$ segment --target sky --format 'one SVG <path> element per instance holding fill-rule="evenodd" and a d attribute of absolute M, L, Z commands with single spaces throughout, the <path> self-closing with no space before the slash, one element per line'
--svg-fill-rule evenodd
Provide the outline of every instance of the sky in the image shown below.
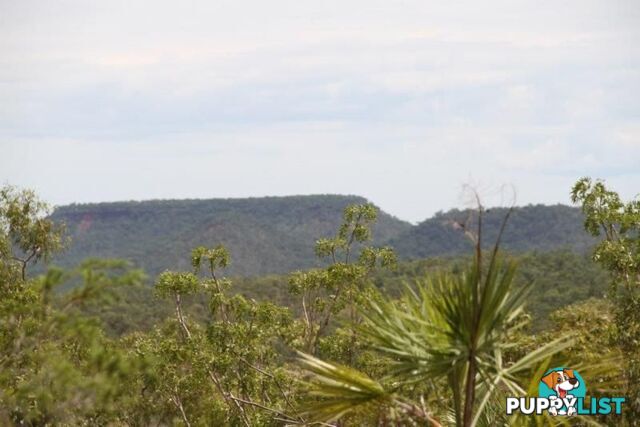
<path fill-rule="evenodd" d="M 570 186 L 581 176 L 601 178 L 628 199 L 640 193 L 640 1 L 532 1 L 292 0 L 170 1 L 0 0 L 0 183 L 32 188 L 52 204 L 168 198 L 206 198 L 306 194 L 358 194 L 400 218 L 417 223 L 438 211 L 464 205 L 463 185 L 475 186 L 487 205 L 505 203 L 515 193 L 516 203 L 569 203 Z"/>

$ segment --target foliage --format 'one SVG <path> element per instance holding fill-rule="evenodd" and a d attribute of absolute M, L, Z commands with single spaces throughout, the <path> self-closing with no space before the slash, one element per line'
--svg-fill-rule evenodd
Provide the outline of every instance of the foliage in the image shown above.
<path fill-rule="evenodd" d="M 580 204 L 585 216 L 584 228 L 594 236 L 604 236 L 593 251 L 593 260 L 612 273 L 610 298 L 614 301 L 616 318 L 615 340 L 625 354 L 628 369 L 626 373 L 628 385 L 627 391 L 630 402 L 630 409 L 627 415 L 632 420 L 640 420 L 640 198 L 624 203 L 616 192 L 608 189 L 602 181 L 594 181 L 589 178 L 582 178 L 575 183 L 571 194 L 572 202 Z"/>
<path fill-rule="evenodd" d="M 519 358 L 556 339 L 560 330 L 570 334 L 572 338 L 570 345 L 557 353 L 545 363 L 540 366 L 540 372 L 532 376 L 532 380 L 528 387 L 528 395 L 535 396 L 538 390 L 538 380 L 547 369 L 557 366 L 570 366 L 578 371 L 587 382 L 589 396 L 614 396 L 622 394 L 625 387 L 623 354 L 617 346 L 611 344 L 611 336 L 615 323 L 614 308 L 609 300 L 593 298 L 580 303 L 568 305 L 552 314 L 548 327 L 540 333 L 532 335 L 525 331 L 512 339 L 519 344 L 509 351 L 508 358 Z M 588 425 L 634 425 L 620 419 L 603 416 L 598 419 L 594 417 L 583 417 L 581 423 Z M 514 420 L 515 426 L 519 423 L 539 426 L 548 425 L 550 420 L 540 417 L 519 417 Z M 562 424 L 562 420 L 555 420 L 557 424 Z"/>
<path fill-rule="evenodd" d="M 502 236 L 501 247 L 505 250 L 515 253 L 530 251 L 544 251 L 567 249 L 580 253 L 585 252 L 593 246 L 594 239 L 584 233 L 581 226 L 584 217 L 579 209 L 563 205 L 528 205 L 520 207 L 512 208 L 509 221 Z M 463 210 L 453 209 L 446 212 L 440 212 L 400 235 L 385 242 L 396 250 L 400 259 L 416 259 L 440 256 L 468 254 L 473 250 L 473 246 L 461 231 L 477 230 L 477 213 L 471 209 Z M 510 209 L 497 207 L 486 210 L 483 214 L 484 241 L 482 249 L 489 249 L 499 234 L 502 220 Z"/>
<path fill-rule="evenodd" d="M 406 230 L 369 203 L 345 207 L 341 223 L 332 218 L 336 207 L 323 211 L 323 203 L 344 203 L 346 199 L 298 198 L 299 211 L 284 198 L 271 205 L 253 201 L 192 201 L 196 217 L 212 207 L 226 212 L 228 221 L 267 218 L 257 227 L 247 227 L 237 239 L 255 232 L 252 238 L 265 239 L 266 265 L 285 256 L 284 269 L 316 253 L 315 268 L 282 276 L 225 278 L 230 266 L 244 263 L 247 254 L 231 262 L 231 251 L 219 241 L 204 239 L 178 264 L 181 268 L 161 271 L 149 288 L 146 276 L 126 261 L 89 258 L 71 269 L 40 268 L 41 276 L 33 276 L 35 260 L 45 261 L 65 246 L 63 230 L 33 193 L 6 188 L 0 198 L 0 425 L 312 425 L 322 421 L 344 425 L 502 425 L 512 421 L 504 417 L 503 400 L 505 393 L 531 393 L 541 370 L 565 360 L 577 361 L 580 370 L 615 387 L 629 378 L 616 357 L 631 357 L 623 333 L 634 335 L 633 306 L 601 299 L 608 276 L 585 257 L 567 250 L 483 257 L 485 247 L 478 237 L 475 257 L 459 256 L 397 263 L 392 249 L 374 245 Z M 174 239 L 173 245 L 154 249 L 149 256 L 158 266 L 176 253 L 188 238 L 180 242 L 167 225 L 173 220 L 145 212 L 146 204 L 112 204 L 107 207 L 133 208 L 136 224 Z M 274 230 L 287 234 L 317 232 L 316 248 L 291 257 L 289 252 L 278 253 L 280 243 Z M 114 210 L 106 215 L 124 228 L 110 235 L 106 228 L 89 240 L 93 249 L 103 250 L 126 233 L 137 236 L 123 225 L 132 219 L 130 212 Z M 208 235 L 207 221 L 194 223 L 178 232 Z M 557 330 L 566 327 L 576 331 L 573 342 L 558 336 Z M 176 202 L 153 202 L 182 215 Z M 94 225 L 71 224 L 73 233 Z M 601 383 L 593 386 L 595 393 L 609 393 Z M 292 217 L 310 215 L 291 228 Z M 593 298 L 586 303 L 563 308 L 585 298 Z M 141 255 L 149 240 L 138 242 Z M 338 231 L 330 238 L 328 223 Z M 624 330 L 619 319 L 631 319 Z M 382 229 L 384 240 L 372 239 Z M 289 250 L 298 251 L 301 246 L 293 242 Z M 613 270 L 614 281 L 624 276 Z M 629 292 L 623 283 L 619 296 Z M 379 217 L 385 226 L 376 228 Z"/>
<path fill-rule="evenodd" d="M 321 239 L 316 242 L 316 254 L 321 258 L 329 258 L 332 263 L 324 269 L 316 269 L 306 272 L 296 272 L 291 275 L 289 282 L 291 294 L 300 295 L 304 322 L 302 345 L 306 352 L 317 353 L 321 338 L 326 332 L 332 318 L 347 308 L 351 330 L 351 339 L 345 344 L 350 364 L 354 361 L 353 349 L 356 345 L 357 337 L 355 327 L 360 321 L 356 307 L 373 297 L 372 290 L 367 281 L 369 274 L 378 265 L 389 269 L 396 266 L 396 257 L 390 248 L 361 247 L 357 261 L 353 263 L 352 254 L 356 249 L 353 245 L 366 243 L 371 237 L 371 225 L 376 221 L 377 213 L 373 205 L 351 205 L 344 210 L 343 221 L 335 237 L 330 239 Z"/>
<path fill-rule="evenodd" d="M 42 259 L 46 261 L 55 253 L 60 251 L 66 242 L 63 236 L 64 228 L 49 218 L 50 209 L 48 205 L 37 198 L 34 192 L 29 190 L 18 191 L 15 187 L 6 186 L 0 189 L 0 256 L 3 261 L 0 277 L 8 277 L 19 269 L 22 281 L 26 281 L 26 270 L 29 264 L 33 264 Z"/>
<path fill-rule="evenodd" d="M 550 327 L 549 316 L 569 305 L 593 298 L 603 298 L 606 294 L 610 277 L 608 273 L 592 261 L 588 255 L 576 254 L 565 249 L 547 252 L 529 252 L 522 254 L 504 254 L 506 258 L 518 264 L 514 280 L 517 287 L 531 283 L 533 288 L 528 299 L 527 311 L 531 318 L 531 327 L 535 332 Z M 117 336 L 136 331 L 149 331 L 174 311 L 172 304 L 166 300 L 159 300 L 153 297 L 154 291 L 150 286 L 120 287 L 113 291 L 119 297 L 108 304 L 97 304 L 90 301 L 83 305 L 83 313 L 101 320 L 108 335 Z M 375 268 L 368 273 L 367 280 L 375 292 L 394 297 L 399 297 L 407 284 L 414 285 L 427 277 L 445 272 L 458 273 L 471 261 L 470 257 L 461 256 L 400 262 L 393 268 Z M 288 307 L 294 316 L 303 316 L 300 296 L 289 292 L 289 285 L 292 275 L 270 275 L 257 277 L 232 277 L 233 286 L 228 290 L 230 295 L 239 294 L 250 300 L 267 301 L 277 305 Z M 181 297 L 185 311 L 193 320 L 204 321 L 208 315 L 208 302 L 204 295 L 188 295 Z M 340 349 L 335 347 L 334 354 Z"/>
<path fill-rule="evenodd" d="M 56 208 L 51 218 L 58 222 L 65 222 L 73 243 L 63 255 L 56 258 L 56 262 L 63 267 L 74 266 L 86 257 L 117 258 L 127 259 L 154 277 L 166 269 L 181 271 L 191 269 L 189 259 L 182 256 L 197 247 L 214 248 L 221 244 L 228 249 L 234 261 L 227 269 L 227 274 L 237 276 L 253 276 L 274 273 L 285 274 L 295 270 L 319 267 L 311 243 L 319 237 L 330 236 L 341 225 L 340 214 L 349 205 L 366 203 L 365 199 L 355 196 L 320 195 L 314 196 L 271 197 L 242 199 L 171 200 L 70 205 Z M 374 243 L 378 245 L 409 229 L 411 225 L 377 209 L 377 221 L 372 226 Z"/>
<path fill-rule="evenodd" d="M 537 331 L 549 326 L 549 316 L 568 305 L 592 298 L 601 298 L 605 296 L 608 282 L 610 278 L 608 273 L 592 261 L 589 256 L 563 249 L 545 252 L 536 251 L 517 254 L 510 253 L 503 256 L 518 265 L 514 278 L 517 287 L 531 285 L 532 291 L 528 298 L 527 312 L 531 315 L 533 329 Z M 406 285 L 422 281 L 426 277 L 448 272 L 459 273 L 473 260 L 468 256 L 461 257 L 435 258 L 398 263 L 396 270 L 379 270 L 373 273 L 372 280 L 378 289 L 391 296 L 399 296 Z M 258 283 L 251 288 L 260 289 Z M 275 293 L 272 287 L 270 292 Z"/>
<path fill-rule="evenodd" d="M 165 272 L 158 277 L 155 287 L 158 295 L 175 302 L 176 321 L 168 321 L 150 335 L 137 337 L 132 341 L 137 355 L 147 361 L 153 368 L 140 375 L 139 381 L 147 396 L 142 406 L 146 407 L 152 402 L 171 402 L 174 408 L 156 407 L 162 413 L 178 412 L 185 425 L 200 424 L 218 425 L 231 424 L 253 425 L 266 423 L 275 416 L 287 420 L 296 420 L 287 411 L 291 409 L 292 402 L 289 396 L 290 382 L 277 367 L 280 356 L 275 349 L 291 340 L 297 326 L 286 309 L 264 302 L 258 303 L 240 296 L 228 297 L 226 292 L 231 282 L 218 277 L 218 270 L 229 263 L 228 251 L 220 246 L 212 249 L 201 247 L 194 249 L 191 256 L 194 273 Z M 181 296 L 203 292 L 208 297 L 209 319 L 205 324 L 190 321 L 183 310 Z M 208 268 L 208 276 L 200 278 L 196 275 L 205 264 Z"/>
<path fill-rule="evenodd" d="M 383 412 L 381 408 L 387 409 L 395 404 L 395 396 L 385 391 L 381 384 L 373 380 L 365 374 L 349 367 L 326 362 L 305 353 L 299 353 L 300 363 L 307 371 L 313 374 L 312 380 L 306 383 L 310 391 L 309 396 L 321 398 L 320 402 L 308 400 L 301 408 L 301 414 L 313 422 L 322 422 L 340 419 L 357 409 L 375 414 Z M 381 417 L 367 420 L 372 424 L 381 422 Z"/>
<path fill-rule="evenodd" d="M 501 389 L 519 395 L 525 393 L 524 382 L 517 376 L 527 372 L 526 379 L 539 364 L 569 345 L 568 338 L 562 336 L 509 363 L 504 359 L 505 353 L 514 345 L 511 338 L 525 326 L 524 307 L 530 286 L 516 288 L 514 284 L 515 267 L 513 263 L 502 265 L 498 255 L 499 234 L 496 245 L 489 259 L 483 264 L 481 236 L 481 226 L 476 235 L 476 255 L 472 264 L 460 274 L 443 273 L 420 286 L 416 292 L 409 289 L 399 301 L 368 301 L 363 312 L 365 323 L 361 329 L 374 349 L 392 359 L 386 375 L 389 385 L 387 390 L 360 373 L 302 355 L 302 363 L 315 375 L 312 389 L 316 395 L 328 397 L 314 404 L 310 402 L 307 410 L 321 421 L 328 422 L 336 420 L 350 412 L 360 410 L 363 405 L 372 405 L 383 399 L 417 422 L 439 423 L 436 419 L 445 419 L 445 412 L 452 412 L 454 425 L 475 426 L 486 414 L 487 406 Z M 444 407 L 429 399 L 438 396 L 438 389 L 427 390 L 428 394 L 419 396 L 403 395 L 403 400 L 392 397 L 400 387 L 415 384 L 438 384 L 441 388 L 443 380 L 451 398 Z M 386 420 L 387 405 L 377 405 L 380 420 Z M 431 404 L 425 408 L 425 398 Z"/>
<path fill-rule="evenodd" d="M 128 395 L 127 376 L 136 362 L 127 358 L 105 337 L 97 323 L 79 314 L 77 308 L 93 297 L 108 301 L 108 289 L 114 286 L 138 284 L 142 278 L 141 272 L 130 269 L 121 262 L 89 261 L 72 271 L 50 270 L 45 276 L 25 282 L 19 280 L 12 282 L 3 281 L 0 292 L 0 364 L 0 423 L 35 425 L 66 424 L 73 425 L 88 423 L 102 424 L 118 418 Z M 56 294 L 55 290 L 62 282 L 75 282 L 74 291 L 63 295 Z"/>
<path fill-rule="evenodd" d="M 66 253 L 56 259 L 59 264 L 66 267 L 74 266 L 86 257 L 124 258 L 146 271 L 153 277 L 165 270 L 188 270 L 189 260 L 181 256 L 197 246 L 212 248 L 222 243 L 234 258 L 226 273 L 235 276 L 255 276 L 269 274 L 280 274 L 322 266 L 309 242 L 320 237 L 329 237 L 341 225 L 340 212 L 349 204 L 364 204 L 367 200 L 353 196 L 296 196 L 247 199 L 229 199 L 129 202 L 61 206 L 56 209 L 51 218 L 66 222 L 73 242 Z M 417 225 L 401 221 L 377 209 L 377 221 L 371 225 L 372 243 L 377 246 L 389 246 L 395 249 L 401 261 L 435 257 L 469 255 L 473 246 L 456 227 L 463 225 L 469 229 L 475 229 L 475 218 L 469 210 L 454 210 L 439 213 Z M 596 241 L 582 230 L 583 215 L 578 208 L 559 205 L 552 206 L 530 205 L 515 208 L 503 237 L 503 249 L 515 253 L 567 249 L 579 253 L 586 253 Z M 504 209 L 494 208 L 485 213 L 485 242 L 491 242 L 497 235 Z"/>

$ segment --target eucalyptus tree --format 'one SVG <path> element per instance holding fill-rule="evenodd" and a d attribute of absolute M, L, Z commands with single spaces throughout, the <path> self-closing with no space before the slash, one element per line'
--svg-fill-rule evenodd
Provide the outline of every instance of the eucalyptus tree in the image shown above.
<path fill-rule="evenodd" d="M 63 225 L 52 221 L 49 217 L 51 210 L 50 206 L 38 198 L 33 190 L 20 190 L 11 186 L 6 186 L 0 189 L 0 268 L 2 268 L 2 278 L 9 280 L 8 275 L 18 272 L 23 283 L 27 278 L 27 270 L 28 266 L 40 260 L 47 260 L 54 254 L 62 250 L 66 242 Z"/>
<path fill-rule="evenodd" d="M 227 266 L 230 259 L 228 251 L 222 245 L 214 248 L 199 247 L 192 251 L 192 272 L 164 272 L 158 278 L 155 285 L 157 296 L 171 300 L 175 307 L 175 318 L 166 322 L 149 336 L 140 335 L 132 340 L 134 351 L 152 367 L 139 377 L 139 386 L 145 395 L 144 404 L 152 404 L 168 418 L 179 420 L 186 425 L 263 425 L 278 422 L 302 422 L 302 419 L 293 415 L 295 385 L 281 366 L 282 360 L 279 350 L 296 335 L 297 327 L 288 310 L 267 302 L 257 302 L 238 295 L 229 296 L 231 282 L 220 275 L 220 270 Z M 185 309 L 185 299 L 206 298 L 209 313 L 208 321 L 204 324 L 190 319 Z"/>
<path fill-rule="evenodd" d="M 88 260 L 70 271 L 51 268 L 38 277 L 31 277 L 27 268 L 38 261 L 46 261 L 63 247 L 65 239 L 62 226 L 51 221 L 49 217 L 50 208 L 30 191 L 6 187 L 0 190 L 0 425 L 56 425 L 106 424 L 120 420 L 121 396 L 128 396 L 126 376 L 132 367 L 131 362 L 102 332 L 100 325 L 93 319 L 79 315 L 77 308 L 89 300 L 105 301 L 114 296 L 112 290 L 121 285 L 136 285 L 142 282 L 143 274 L 122 261 Z M 73 289 L 63 293 L 58 290 L 63 286 Z"/>
<path fill-rule="evenodd" d="M 614 339 L 624 353 L 627 364 L 627 389 L 629 404 L 628 418 L 637 423 L 640 418 L 640 197 L 625 203 L 618 193 L 607 188 L 603 181 L 590 179 L 585 177 L 577 181 L 571 190 L 571 201 L 580 204 L 585 217 L 584 224 L 586 231 L 601 239 L 593 251 L 593 260 L 609 271 L 612 276 L 610 291 L 610 299 L 614 301 L 616 325 L 614 332 Z"/>
<path fill-rule="evenodd" d="M 334 238 L 322 238 L 316 241 L 315 252 L 320 259 L 330 261 L 327 267 L 292 273 L 289 278 L 290 292 L 301 297 L 301 306 L 303 325 L 302 347 L 306 352 L 317 354 L 320 341 L 327 333 L 334 318 L 339 315 L 345 316 L 350 330 L 345 344 L 348 362 L 352 363 L 354 359 L 354 349 L 357 340 L 356 327 L 360 320 L 360 315 L 357 307 L 361 306 L 367 301 L 375 297 L 375 291 L 367 281 L 372 270 L 378 266 L 385 268 L 392 268 L 397 264 L 394 252 L 388 247 L 379 248 L 366 245 L 372 236 L 372 227 L 377 218 L 377 209 L 371 204 L 346 206 L 343 215 L 343 221 Z"/>

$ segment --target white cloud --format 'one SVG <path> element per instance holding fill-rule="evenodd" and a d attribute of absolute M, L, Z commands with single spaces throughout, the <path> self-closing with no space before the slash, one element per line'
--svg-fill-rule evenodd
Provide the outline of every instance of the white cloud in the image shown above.
<path fill-rule="evenodd" d="M 472 178 L 495 189 L 505 182 L 517 185 L 519 202 L 567 202 L 570 183 L 582 174 L 610 178 L 625 191 L 639 186 L 640 55 L 638 51 L 640 8 L 632 1 L 570 1 L 544 7 L 537 2 L 456 2 L 447 4 L 414 0 L 389 1 L 195 1 L 185 5 L 167 1 L 88 2 L 69 0 L 50 2 L 0 2 L 0 180 L 35 187 L 55 203 L 158 197 L 203 197 L 332 192 L 363 194 L 398 216 L 416 221 L 459 203 L 459 186 Z"/>

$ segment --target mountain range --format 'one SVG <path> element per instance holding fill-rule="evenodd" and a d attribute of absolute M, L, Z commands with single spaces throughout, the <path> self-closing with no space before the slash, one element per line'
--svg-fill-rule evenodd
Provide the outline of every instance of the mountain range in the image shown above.
<path fill-rule="evenodd" d="M 167 200 L 86 204 L 75 204 L 57 207 L 51 218 L 65 223 L 72 242 L 65 252 L 54 260 L 56 264 L 69 267 L 88 257 L 125 258 L 153 276 L 164 270 L 190 270 L 190 250 L 198 246 L 214 246 L 222 243 L 230 250 L 232 262 L 226 274 L 240 276 L 251 276 L 286 272 L 320 265 L 314 254 L 315 239 L 333 236 L 340 224 L 343 210 L 348 204 L 367 203 L 367 199 L 357 196 L 326 195 L 232 199 L 184 200 Z M 436 215 L 416 225 L 401 220 L 381 210 L 373 230 L 373 244 L 395 247 L 400 259 L 405 260 L 470 253 L 472 247 L 469 239 L 465 237 L 463 227 L 474 228 L 475 224 L 468 210 L 453 209 Z M 512 252 L 539 250 L 568 249 L 575 252 L 585 252 L 595 241 L 584 231 L 581 211 L 577 208 L 561 205 L 529 205 L 515 208 L 503 235 L 503 248 Z M 507 208 L 488 208 L 484 216 L 483 240 L 488 245 L 494 242 Z"/>

